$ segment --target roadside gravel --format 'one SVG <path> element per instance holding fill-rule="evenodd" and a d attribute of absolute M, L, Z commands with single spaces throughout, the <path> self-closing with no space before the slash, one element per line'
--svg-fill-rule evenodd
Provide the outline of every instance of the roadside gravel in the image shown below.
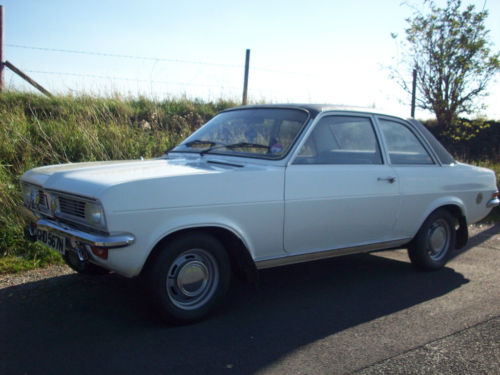
<path fill-rule="evenodd" d="M 76 273 L 72 269 L 65 265 L 53 265 L 45 268 L 41 268 L 28 271 L 20 273 L 0 275 L 0 289 L 4 289 L 10 287 L 52 278 L 56 277 Z"/>

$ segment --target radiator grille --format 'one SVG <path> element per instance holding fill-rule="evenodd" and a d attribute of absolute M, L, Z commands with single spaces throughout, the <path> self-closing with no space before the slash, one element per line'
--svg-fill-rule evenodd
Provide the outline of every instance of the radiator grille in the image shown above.
<path fill-rule="evenodd" d="M 84 219 L 85 217 L 85 208 L 86 202 L 78 200 L 65 197 L 59 197 L 59 203 L 60 211 L 64 214 Z"/>

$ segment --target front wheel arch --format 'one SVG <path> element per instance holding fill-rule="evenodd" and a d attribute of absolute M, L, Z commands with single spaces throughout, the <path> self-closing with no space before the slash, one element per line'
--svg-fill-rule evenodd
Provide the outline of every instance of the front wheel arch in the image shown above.
<path fill-rule="evenodd" d="M 233 274 L 239 278 L 252 284 L 258 283 L 258 272 L 249 250 L 240 237 L 230 230 L 226 228 L 215 226 L 199 226 L 201 227 L 184 228 L 168 234 L 164 237 L 155 245 L 147 258 L 139 276 L 143 277 L 154 262 L 162 248 L 175 239 L 180 236 L 191 235 L 202 235 L 207 234 L 216 238 L 224 247 L 229 257 Z"/>

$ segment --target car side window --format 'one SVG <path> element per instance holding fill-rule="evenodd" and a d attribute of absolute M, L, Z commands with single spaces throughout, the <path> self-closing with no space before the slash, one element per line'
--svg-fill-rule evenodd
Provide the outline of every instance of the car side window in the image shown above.
<path fill-rule="evenodd" d="M 433 160 L 417 138 L 411 131 L 411 130 L 399 122 L 383 119 L 379 119 L 380 127 L 387 146 L 391 164 L 397 165 L 420 164 L 434 164 Z"/>
<path fill-rule="evenodd" d="M 294 164 L 382 164 L 382 160 L 378 143 L 373 128 L 371 121 L 368 117 L 342 116 L 328 116 L 321 119 L 307 139 L 294 162 Z"/>

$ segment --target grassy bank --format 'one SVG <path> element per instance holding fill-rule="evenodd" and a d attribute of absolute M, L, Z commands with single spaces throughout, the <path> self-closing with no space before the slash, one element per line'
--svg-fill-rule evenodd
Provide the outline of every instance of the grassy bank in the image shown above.
<path fill-rule="evenodd" d="M 58 255 L 42 246 L 25 241 L 23 235 L 24 221 L 17 215 L 17 209 L 21 204 L 19 177 L 27 170 L 36 166 L 60 163 L 101 160 L 146 158 L 158 156 L 184 138 L 221 110 L 237 104 L 232 102 L 224 101 L 206 103 L 201 101 L 175 100 L 154 101 L 145 99 L 78 97 L 65 96 L 51 99 L 38 95 L 9 92 L 0 94 L 0 207 L 0 273 L 20 271 L 62 261 Z"/>

